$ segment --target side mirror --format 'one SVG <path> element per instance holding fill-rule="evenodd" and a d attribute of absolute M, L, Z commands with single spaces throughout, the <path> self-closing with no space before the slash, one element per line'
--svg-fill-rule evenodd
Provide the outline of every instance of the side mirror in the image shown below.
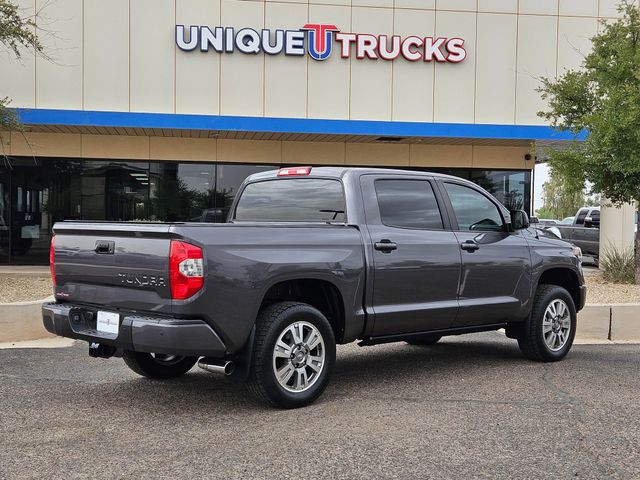
<path fill-rule="evenodd" d="M 510 211 L 511 215 L 511 224 L 513 231 L 517 230 L 529 228 L 530 225 L 529 218 L 526 212 L 521 210 Z"/>
<path fill-rule="evenodd" d="M 595 220 L 591 217 L 586 217 L 584 221 L 584 227 L 587 228 L 599 228 L 599 221 L 597 220 Z"/>

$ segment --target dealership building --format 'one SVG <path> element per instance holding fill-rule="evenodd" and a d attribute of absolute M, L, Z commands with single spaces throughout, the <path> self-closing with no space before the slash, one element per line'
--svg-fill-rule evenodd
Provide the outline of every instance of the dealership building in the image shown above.
<path fill-rule="evenodd" d="M 47 55 L 35 57 L 27 51 L 19 61 L 4 52 L 0 56 L 0 97 L 10 96 L 29 132 L 0 132 L 0 145 L 9 162 L 0 163 L 0 264 L 46 264 L 52 224 L 63 219 L 170 221 L 223 221 L 240 183 L 249 174 L 286 165 L 335 165 L 387 167 L 445 172 L 478 182 L 509 207 L 531 211 L 535 152 L 572 140 L 571 135 L 553 130 L 536 115 L 544 107 L 536 90 L 541 76 L 552 77 L 580 64 L 601 19 L 617 17 L 615 0 L 55 0 L 19 0 L 25 15 L 36 16 Z"/>

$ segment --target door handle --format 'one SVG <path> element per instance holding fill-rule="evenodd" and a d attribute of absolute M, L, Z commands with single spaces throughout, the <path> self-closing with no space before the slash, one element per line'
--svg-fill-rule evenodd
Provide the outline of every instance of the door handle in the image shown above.
<path fill-rule="evenodd" d="M 375 250 L 381 251 L 385 253 L 389 253 L 392 251 L 397 249 L 397 244 L 387 239 L 384 239 L 379 242 L 376 242 L 374 245 Z"/>
<path fill-rule="evenodd" d="M 466 251 L 473 252 L 479 249 L 480 248 L 478 244 L 472 240 L 468 240 L 460 244 L 461 249 Z"/>

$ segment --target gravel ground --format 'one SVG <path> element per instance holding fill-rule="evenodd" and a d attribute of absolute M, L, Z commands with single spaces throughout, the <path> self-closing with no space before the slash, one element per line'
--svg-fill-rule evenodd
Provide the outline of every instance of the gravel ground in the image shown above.
<path fill-rule="evenodd" d="M 640 386 L 640 345 L 576 345 L 564 362 L 545 364 L 527 361 L 521 356 L 516 343 L 495 332 L 448 338 L 434 347 L 414 347 L 402 343 L 363 348 L 354 345 L 340 346 L 332 380 L 324 395 L 308 408 L 290 411 L 268 408 L 252 400 L 241 386 L 196 368 L 180 379 L 165 381 L 144 380 L 125 367 L 121 359 L 91 359 L 85 342 L 61 349 L 0 350 L 0 479 L 170 479 L 195 478 L 222 479 L 486 479 L 543 478 L 566 479 L 640 479 L 640 410 L 637 403 Z"/>
<path fill-rule="evenodd" d="M 601 271 L 589 271 L 585 276 L 585 280 L 587 285 L 587 304 L 604 304 L 627 303 L 640 303 L 640 285 L 618 284 L 605 281 Z"/>
<path fill-rule="evenodd" d="M 52 283 L 49 275 L 45 275 L 27 274 L 23 275 L 17 274 L 0 274 L 0 303 L 4 303 L 41 300 L 53 294 L 53 289 Z"/>

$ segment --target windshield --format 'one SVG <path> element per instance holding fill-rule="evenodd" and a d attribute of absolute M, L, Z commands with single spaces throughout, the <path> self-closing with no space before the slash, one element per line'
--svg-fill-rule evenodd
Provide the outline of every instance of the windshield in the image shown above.
<path fill-rule="evenodd" d="M 235 211 L 234 221 L 269 222 L 345 222 L 345 203 L 342 185 L 338 180 L 307 178 L 290 178 L 257 182 L 247 185 L 242 192 Z"/>
<path fill-rule="evenodd" d="M 559 223 L 564 224 L 572 224 L 574 220 L 574 217 L 566 217 Z"/>

